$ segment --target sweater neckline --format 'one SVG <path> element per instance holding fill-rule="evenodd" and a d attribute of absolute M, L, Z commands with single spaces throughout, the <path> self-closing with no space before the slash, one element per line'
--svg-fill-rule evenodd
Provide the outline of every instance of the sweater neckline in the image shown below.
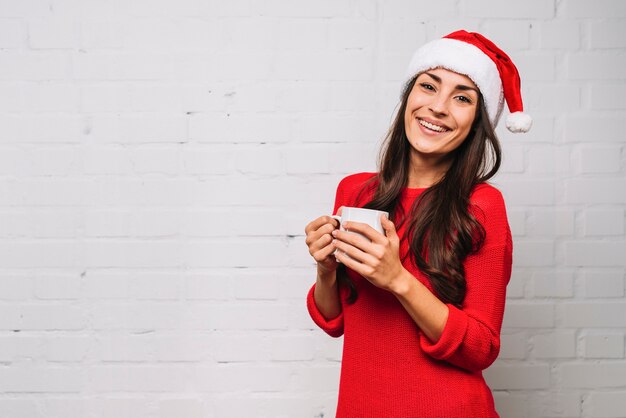
<path fill-rule="evenodd" d="M 401 195 L 407 197 L 414 197 L 419 195 L 427 189 L 428 187 L 415 188 L 403 187 L 401 190 Z"/>

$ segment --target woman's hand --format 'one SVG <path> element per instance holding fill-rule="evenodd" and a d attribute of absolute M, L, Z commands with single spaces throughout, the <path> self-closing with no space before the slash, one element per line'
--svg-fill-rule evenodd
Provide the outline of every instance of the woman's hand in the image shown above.
<path fill-rule="evenodd" d="M 336 248 L 332 244 L 333 239 L 331 234 L 335 229 L 339 227 L 339 222 L 335 219 L 329 216 L 321 216 L 308 224 L 305 228 L 306 237 L 305 241 L 308 246 L 310 255 L 316 260 L 318 267 L 318 272 L 323 275 L 327 275 L 337 270 L 338 264 L 333 253 Z M 338 215 L 341 215 L 342 207 L 338 208 Z"/>
<path fill-rule="evenodd" d="M 338 260 L 365 278 L 376 286 L 394 292 L 408 276 L 404 275 L 406 271 L 399 258 L 399 239 L 394 224 L 385 215 L 381 215 L 381 224 L 385 232 L 385 236 L 367 224 L 356 222 L 346 222 L 342 225 L 347 231 L 334 230 L 332 234 L 335 240 L 331 243 L 339 250 L 336 255 Z M 371 242 L 362 236 L 348 232 L 352 231 L 360 233 L 371 240 Z"/>

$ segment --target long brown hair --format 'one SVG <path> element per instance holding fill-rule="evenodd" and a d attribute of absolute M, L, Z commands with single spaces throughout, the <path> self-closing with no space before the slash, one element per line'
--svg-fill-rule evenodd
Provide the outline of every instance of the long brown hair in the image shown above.
<path fill-rule="evenodd" d="M 470 212 L 470 194 L 476 185 L 486 181 L 495 175 L 501 165 L 501 148 L 493 127 L 488 118 L 482 95 L 479 96 L 477 113 L 468 136 L 453 153 L 450 167 L 440 180 L 425 190 L 414 202 L 407 214 L 398 213 L 400 195 L 408 180 L 411 146 L 405 133 L 404 118 L 408 98 L 419 74 L 407 82 L 402 92 L 399 110 L 387 134 L 379 155 L 379 172 L 364 185 L 362 192 L 375 187 L 374 198 L 362 207 L 389 212 L 391 220 L 398 226 L 407 221 L 407 231 L 411 259 L 426 276 L 440 299 L 461 308 L 466 292 L 466 283 L 463 262 L 468 255 L 479 250 L 484 241 L 485 233 L 484 228 Z M 348 302 L 353 303 L 358 296 L 354 284 L 348 277 L 344 266 L 340 264 L 338 275 L 339 283 L 350 288 Z"/>

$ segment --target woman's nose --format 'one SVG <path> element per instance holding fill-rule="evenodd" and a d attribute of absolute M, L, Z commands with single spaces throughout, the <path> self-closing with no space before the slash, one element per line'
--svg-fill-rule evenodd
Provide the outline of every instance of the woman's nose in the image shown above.
<path fill-rule="evenodd" d="M 444 96 L 442 95 L 434 95 L 436 96 L 432 96 L 432 100 L 430 104 L 429 108 L 433 113 L 440 114 L 447 114 L 448 109 L 447 108 L 447 102 Z"/>

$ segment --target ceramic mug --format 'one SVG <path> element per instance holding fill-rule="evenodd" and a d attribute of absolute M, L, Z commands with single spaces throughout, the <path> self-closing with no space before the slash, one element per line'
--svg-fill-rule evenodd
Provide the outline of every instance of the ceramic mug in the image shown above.
<path fill-rule="evenodd" d="M 382 214 L 386 215 L 388 220 L 388 212 L 370 209 L 353 207 L 342 207 L 342 216 L 336 215 L 331 216 L 340 222 L 340 231 L 346 231 L 346 230 L 343 226 L 343 222 L 349 221 L 354 222 L 358 222 L 367 224 L 377 231 L 384 235 L 384 230 L 381 223 L 380 218 Z M 369 240 L 366 236 L 355 231 L 348 231 L 347 232 L 360 235 Z M 337 250 L 335 250 L 334 255 Z"/>

